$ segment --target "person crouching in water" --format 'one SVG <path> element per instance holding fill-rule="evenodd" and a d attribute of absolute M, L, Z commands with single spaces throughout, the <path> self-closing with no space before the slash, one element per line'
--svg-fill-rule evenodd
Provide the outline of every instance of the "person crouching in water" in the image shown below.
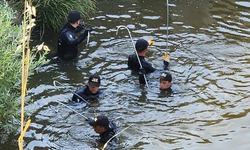
<path fill-rule="evenodd" d="M 94 117 L 94 119 L 88 119 L 89 126 L 90 125 L 91 125 L 96 133 L 99 133 L 100 137 L 100 141 L 104 143 L 105 143 L 116 134 L 116 128 L 117 128 L 115 123 L 113 121 L 109 121 L 109 120 L 106 116 L 102 115 L 98 115 L 100 116 Z M 114 138 L 110 140 L 116 142 L 117 142 L 117 138 L 114 137 Z"/>
<path fill-rule="evenodd" d="M 72 101 L 79 102 L 86 100 L 87 101 L 93 101 L 97 100 L 98 96 L 99 98 L 100 92 L 99 88 L 101 84 L 101 80 L 99 75 L 95 74 L 89 77 L 87 86 L 84 87 L 80 89 L 75 92 L 72 98 Z"/>

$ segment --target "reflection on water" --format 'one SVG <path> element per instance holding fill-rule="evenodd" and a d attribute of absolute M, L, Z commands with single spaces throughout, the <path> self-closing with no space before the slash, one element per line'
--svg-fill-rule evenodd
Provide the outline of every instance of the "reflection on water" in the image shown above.
<path fill-rule="evenodd" d="M 67 103 L 72 97 L 72 92 L 86 84 L 89 74 L 98 73 L 102 78 L 102 87 L 105 91 L 99 102 L 99 107 L 81 108 L 75 106 L 75 110 L 87 117 L 104 114 L 113 119 L 117 120 L 118 125 L 121 129 L 133 124 L 129 129 L 122 133 L 119 139 L 118 149 L 188 149 L 192 150 L 231 149 L 249 149 L 250 145 L 248 141 L 249 137 L 250 121 L 249 113 L 250 109 L 249 96 L 250 67 L 249 42 L 248 44 L 250 15 L 249 11 L 250 3 L 246 1 L 226 0 L 170 1 L 169 51 L 171 59 L 169 70 L 173 76 L 173 83 L 180 92 L 173 92 L 171 96 L 163 96 L 158 87 L 159 71 L 147 76 L 150 84 L 149 88 L 140 87 L 138 83 L 138 77 L 131 75 L 131 71 L 127 69 L 127 58 L 133 51 L 127 31 L 122 29 L 116 36 L 116 27 L 123 24 L 130 28 L 134 41 L 140 38 L 148 39 L 153 38 L 155 42 L 153 47 L 149 50 L 148 57 L 155 67 L 160 69 L 162 67 L 163 53 L 166 49 L 166 1 L 161 0 L 157 1 L 143 0 L 132 1 L 125 0 L 121 1 L 102 1 L 98 4 L 99 12 L 87 22 L 92 25 L 94 30 L 90 39 L 90 45 L 86 48 L 83 43 L 80 48 L 83 49 L 77 62 L 66 64 L 60 64 L 55 61 L 44 67 L 30 79 L 30 95 L 34 102 L 25 108 L 31 112 L 32 123 L 25 137 L 25 149 L 53 149 L 72 150 L 101 148 L 102 144 L 95 142 L 98 136 L 82 117 L 61 105 L 55 101 Z M 57 90 L 53 85 L 54 79 L 64 84 Z"/>

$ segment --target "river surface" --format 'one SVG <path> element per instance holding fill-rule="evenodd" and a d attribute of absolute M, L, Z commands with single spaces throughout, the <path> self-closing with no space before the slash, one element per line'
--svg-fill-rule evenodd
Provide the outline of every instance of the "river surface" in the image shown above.
<path fill-rule="evenodd" d="M 165 0 L 112 0 L 98 1 L 98 11 L 93 17 L 86 21 L 86 25 L 93 28 L 89 44 L 85 47 L 86 41 L 79 46 L 80 55 L 76 61 L 69 63 L 59 63 L 54 59 L 30 78 L 28 94 L 33 101 L 28 103 L 25 108 L 30 116 L 32 122 L 24 138 L 24 150 L 90 150 L 101 149 L 103 145 L 97 142 L 98 136 L 90 126 L 86 123 L 84 118 L 58 103 L 57 101 L 67 104 L 73 96 L 72 92 L 86 85 L 89 75 L 96 73 L 102 77 L 101 87 L 104 92 L 96 106 L 86 107 L 82 104 L 69 107 L 88 117 L 93 117 L 100 114 L 104 114 L 116 121 L 120 130 L 132 125 L 119 136 L 119 141 L 116 147 L 108 147 L 108 149 L 165 150 L 250 150 L 250 96 L 249 92 L 250 80 L 250 46 L 249 42 L 250 22 L 250 2 L 243 0 L 174 0 L 169 2 L 170 13 L 169 18 L 169 36 L 167 36 L 167 9 Z M 127 57 L 134 52 L 133 46 L 129 37 L 127 30 L 121 28 L 116 36 L 117 26 L 124 25 L 130 29 L 134 43 L 138 38 L 154 39 L 154 46 L 149 48 L 147 55 L 149 61 L 160 70 L 147 76 L 149 87 L 141 87 L 138 83 L 138 77 L 132 74 L 127 68 Z M 169 95 L 162 94 L 159 89 L 159 76 L 162 68 L 163 54 L 166 50 L 170 55 L 170 62 L 169 71 L 173 76 L 173 93 Z M 54 54 L 56 50 L 56 34 L 45 35 L 45 40 Z M 18 149 L 16 142 L 16 136 L 11 136 L 6 144 L 2 145 L 2 149 Z M 62 84 L 55 87 L 52 82 L 56 80 Z"/>

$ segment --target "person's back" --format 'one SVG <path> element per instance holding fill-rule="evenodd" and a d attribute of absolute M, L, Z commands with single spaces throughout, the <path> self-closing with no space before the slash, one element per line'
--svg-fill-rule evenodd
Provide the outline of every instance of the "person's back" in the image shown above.
<path fill-rule="evenodd" d="M 64 60 L 67 60 L 75 58 L 77 56 L 78 52 L 77 44 L 73 45 L 70 42 L 74 40 L 75 38 L 75 32 L 74 34 L 75 28 L 70 25 L 70 23 L 66 23 L 63 28 L 59 33 L 58 40 L 58 51 L 57 53 L 58 57 Z"/>
<path fill-rule="evenodd" d="M 139 72 L 140 68 L 140 63 L 139 65 L 138 59 L 135 53 L 130 55 L 129 56 L 128 61 L 128 65 L 129 69 L 133 70 L 134 71 Z M 153 65 L 151 64 L 146 61 L 144 56 L 139 56 L 139 59 L 141 63 L 142 67 L 143 68 L 144 68 L 146 73 L 151 73 L 155 71 L 155 68 L 151 66 Z"/>

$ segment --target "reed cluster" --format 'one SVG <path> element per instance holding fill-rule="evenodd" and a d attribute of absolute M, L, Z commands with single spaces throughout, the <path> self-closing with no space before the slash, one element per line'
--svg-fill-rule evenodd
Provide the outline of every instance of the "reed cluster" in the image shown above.
<path fill-rule="evenodd" d="M 20 95 L 22 80 L 22 69 L 23 63 L 22 58 L 23 52 L 22 50 L 23 44 L 26 48 L 29 44 L 28 42 L 30 39 L 30 35 L 24 37 L 22 35 L 23 31 L 27 35 L 28 30 L 23 30 L 25 25 L 25 29 L 31 27 L 36 23 L 34 23 L 30 26 L 27 24 L 17 25 L 15 24 L 16 14 L 6 2 L 0 1 L 0 54 L 0 100 L 0 137 L 2 133 L 3 134 L 8 133 L 15 131 L 18 127 L 17 120 L 19 120 L 20 114 L 20 99 L 21 95 Z M 45 57 L 46 52 L 41 52 L 37 53 L 37 47 L 33 47 L 35 48 L 31 48 L 31 52 L 29 58 L 29 63 L 30 67 L 27 68 L 27 65 L 25 65 L 26 69 L 27 69 L 26 76 L 28 76 L 36 70 L 40 66 L 46 63 L 47 61 Z"/>
<path fill-rule="evenodd" d="M 37 25 L 36 26 L 40 28 L 41 37 L 43 35 L 45 30 L 52 30 L 57 32 L 67 20 L 67 16 L 69 12 L 73 10 L 77 10 L 87 18 L 88 17 L 95 12 L 96 8 L 96 1 L 94 0 L 32 0 L 32 5 L 36 7 L 37 11 L 36 23 Z M 11 0 L 12 3 L 14 7 L 18 10 L 23 10 L 24 4 L 24 0 Z"/>

